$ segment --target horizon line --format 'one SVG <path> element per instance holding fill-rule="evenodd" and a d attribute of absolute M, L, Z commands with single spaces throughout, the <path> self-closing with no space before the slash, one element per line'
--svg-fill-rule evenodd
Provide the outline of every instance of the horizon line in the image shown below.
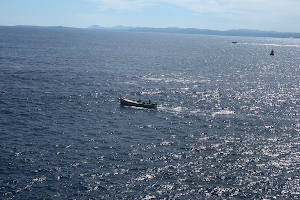
<path fill-rule="evenodd" d="M 88 30 L 110 30 L 121 31 L 152 32 L 156 32 L 155 30 L 157 30 L 157 32 L 163 33 L 170 33 L 193 34 L 215 35 L 236 36 L 244 36 L 261 37 L 265 37 L 288 38 L 300 38 L 300 33 L 298 32 L 288 32 L 268 31 L 263 30 L 245 29 L 241 29 L 219 30 L 206 29 L 192 28 L 169 27 L 162 28 L 162 27 L 158 28 L 152 27 L 139 27 L 141 26 L 134 27 L 119 25 L 114 26 L 110 27 L 104 27 L 97 25 L 92 25 L 85 28 L 72 27 L 60 26 L 50 26 L 30 25 L 0 25 L 0 26 L 5 27 L 21 27 L 44 28 L 63 28 Z M 168 31 L 169 28 L 169 30 L 174 29 L 178 30 L 178 32 L 174 31 Z M 253 35 L 255 34 L 262 34 L 260 35 Z M 203 31 L 207 31 L 206 33 Z M 143 29 L 145 30 L 140 30 Z"/>
<path fill-rule="evenodd" d="M 270 30 L 249 29 L 236 29 L 238 28 L 232 29 L 222 30 L 216 29 L 198 28 L 188 27 L 190 28 L 172 27 L 156 27 L 138 26 L 134 27 L 128 26 L 119 25 L 108 27 L 97 25 L 91 25 L 85 28 L 75 27 L 64 26 L 58 25 L 49 26 L 37 25 L 0 25 L 1 26 L 13 27 L 17 26 L 32 27 L 37 27 L 54 28 L 54 27 L 61 28 L 65 28 L 84 29 L 89 29 L 90 27 L 97 26 L 100 28 L 106 29 L 110 29 L 118 27 L 131 28 L 131 29 L 138 28 L 144 28 L 163 29 L 169 29 L 173 28 L 180 29 L 190 29 L 203 30 L 218 31 L 222 32 L 234 30 L 239 30 L 254 31 L 267 32 L 286 33 L 299 33 L 300 35 L 300 32 L 286 32 Z"/>

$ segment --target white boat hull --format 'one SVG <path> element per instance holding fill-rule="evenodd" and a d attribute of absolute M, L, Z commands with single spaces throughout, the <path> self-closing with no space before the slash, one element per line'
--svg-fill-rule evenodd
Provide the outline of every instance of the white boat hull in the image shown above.
<path fill-rule="evenodd" d="M 128 99 L 121 97 L 120 99 L 120 103 L 121 105 L 132 106 L 138 107 L 151 108 L 156 108 L 157 106 L 157 104 L 155 103 L 150 103 L 140 102 L 133 100 Z"/>

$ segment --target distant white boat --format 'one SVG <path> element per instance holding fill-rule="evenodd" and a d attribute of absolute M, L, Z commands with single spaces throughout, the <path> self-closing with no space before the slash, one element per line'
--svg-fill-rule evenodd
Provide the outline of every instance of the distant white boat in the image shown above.
<path fill-rule="evenodd" d="M 274 56 L 272 55 L 274 55 L 274 50 L 272 48 L 270 55 Z"/>

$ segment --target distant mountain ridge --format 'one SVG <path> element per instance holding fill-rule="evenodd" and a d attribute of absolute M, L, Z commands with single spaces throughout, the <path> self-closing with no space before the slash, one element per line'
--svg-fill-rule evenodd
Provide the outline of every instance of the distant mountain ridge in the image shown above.
<path fill-rule="evenodd" d="M 102 29 L 117 30 L 129 30 L 134 28 L 132 27 L 127 27 L 120 25 L 113 27 L 102 27 L 97 25 L 93 25 L 87 28 L 88 29 Z"/>
<path fill-rule="evenodd" d="M 269 31 L 252 30 L 244 29 L 234 29 L 225 31 L 211 30 L 207 29 L 185 28 L 170 27 L 166 28 L 161 28 L 139 27 L 134 27 L 136 28 L 121 26 L 121 25 L 113 27 L 101 27 L 97 25 L 93 25 L 93 26 L 88 27 L 88 29 L 100 29 L 119 30 L 137 32 L 148 32 L 167 33 L 171 33 L 192 34 L 214 35 L 233 36 L 242 36 L 263 37 L 268 37 L 289 38 L 300 38 L 300 33 L 283 32 Z"/>
<path fill-rule="evenodd" d="M 175 27 L 161 28 L 139 27 L 127 27 L 119 25 L 114 27 L 103 27 L 96 25 L 94 25 L 84 29 L 97 30 L 111 30 L 120 31 L 143 32 L 147 32 L 166 33 L 189 34 L 215 35 L 230 36 L 240 36 L 261 37 L 265 37 L 288 38 L 300 38 L 300 33 L 292 32 L 283 32 L 269 31 L 265 31 L 245 29 L 235 29 L 223 31 L 215 30 L 204 29 L 188 28 L 181 28 Z M 17 25 L 13 27 L 39 28 L 64 29 L 82 29 L 84 28 L 80 28 L 69 27 L 57 26 L 43 26 L 21 25 Z"/>

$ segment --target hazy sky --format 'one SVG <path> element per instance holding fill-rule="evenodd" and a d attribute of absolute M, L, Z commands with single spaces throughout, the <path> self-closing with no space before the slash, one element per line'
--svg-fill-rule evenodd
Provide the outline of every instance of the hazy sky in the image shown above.
<path fill-rule="evenodd" d="M 97 25 L 105 27 L 112 27 L 118 25 L 137 27 L 169 27 L 192 28 L 220 30 L 243 29 L 270 30 L 284 32 L 300 32 L 300 0 L 0 0 L 0 25 L 27 25 L 50 26 L 60 26 L 84 28 L 93 25 Z"/>

